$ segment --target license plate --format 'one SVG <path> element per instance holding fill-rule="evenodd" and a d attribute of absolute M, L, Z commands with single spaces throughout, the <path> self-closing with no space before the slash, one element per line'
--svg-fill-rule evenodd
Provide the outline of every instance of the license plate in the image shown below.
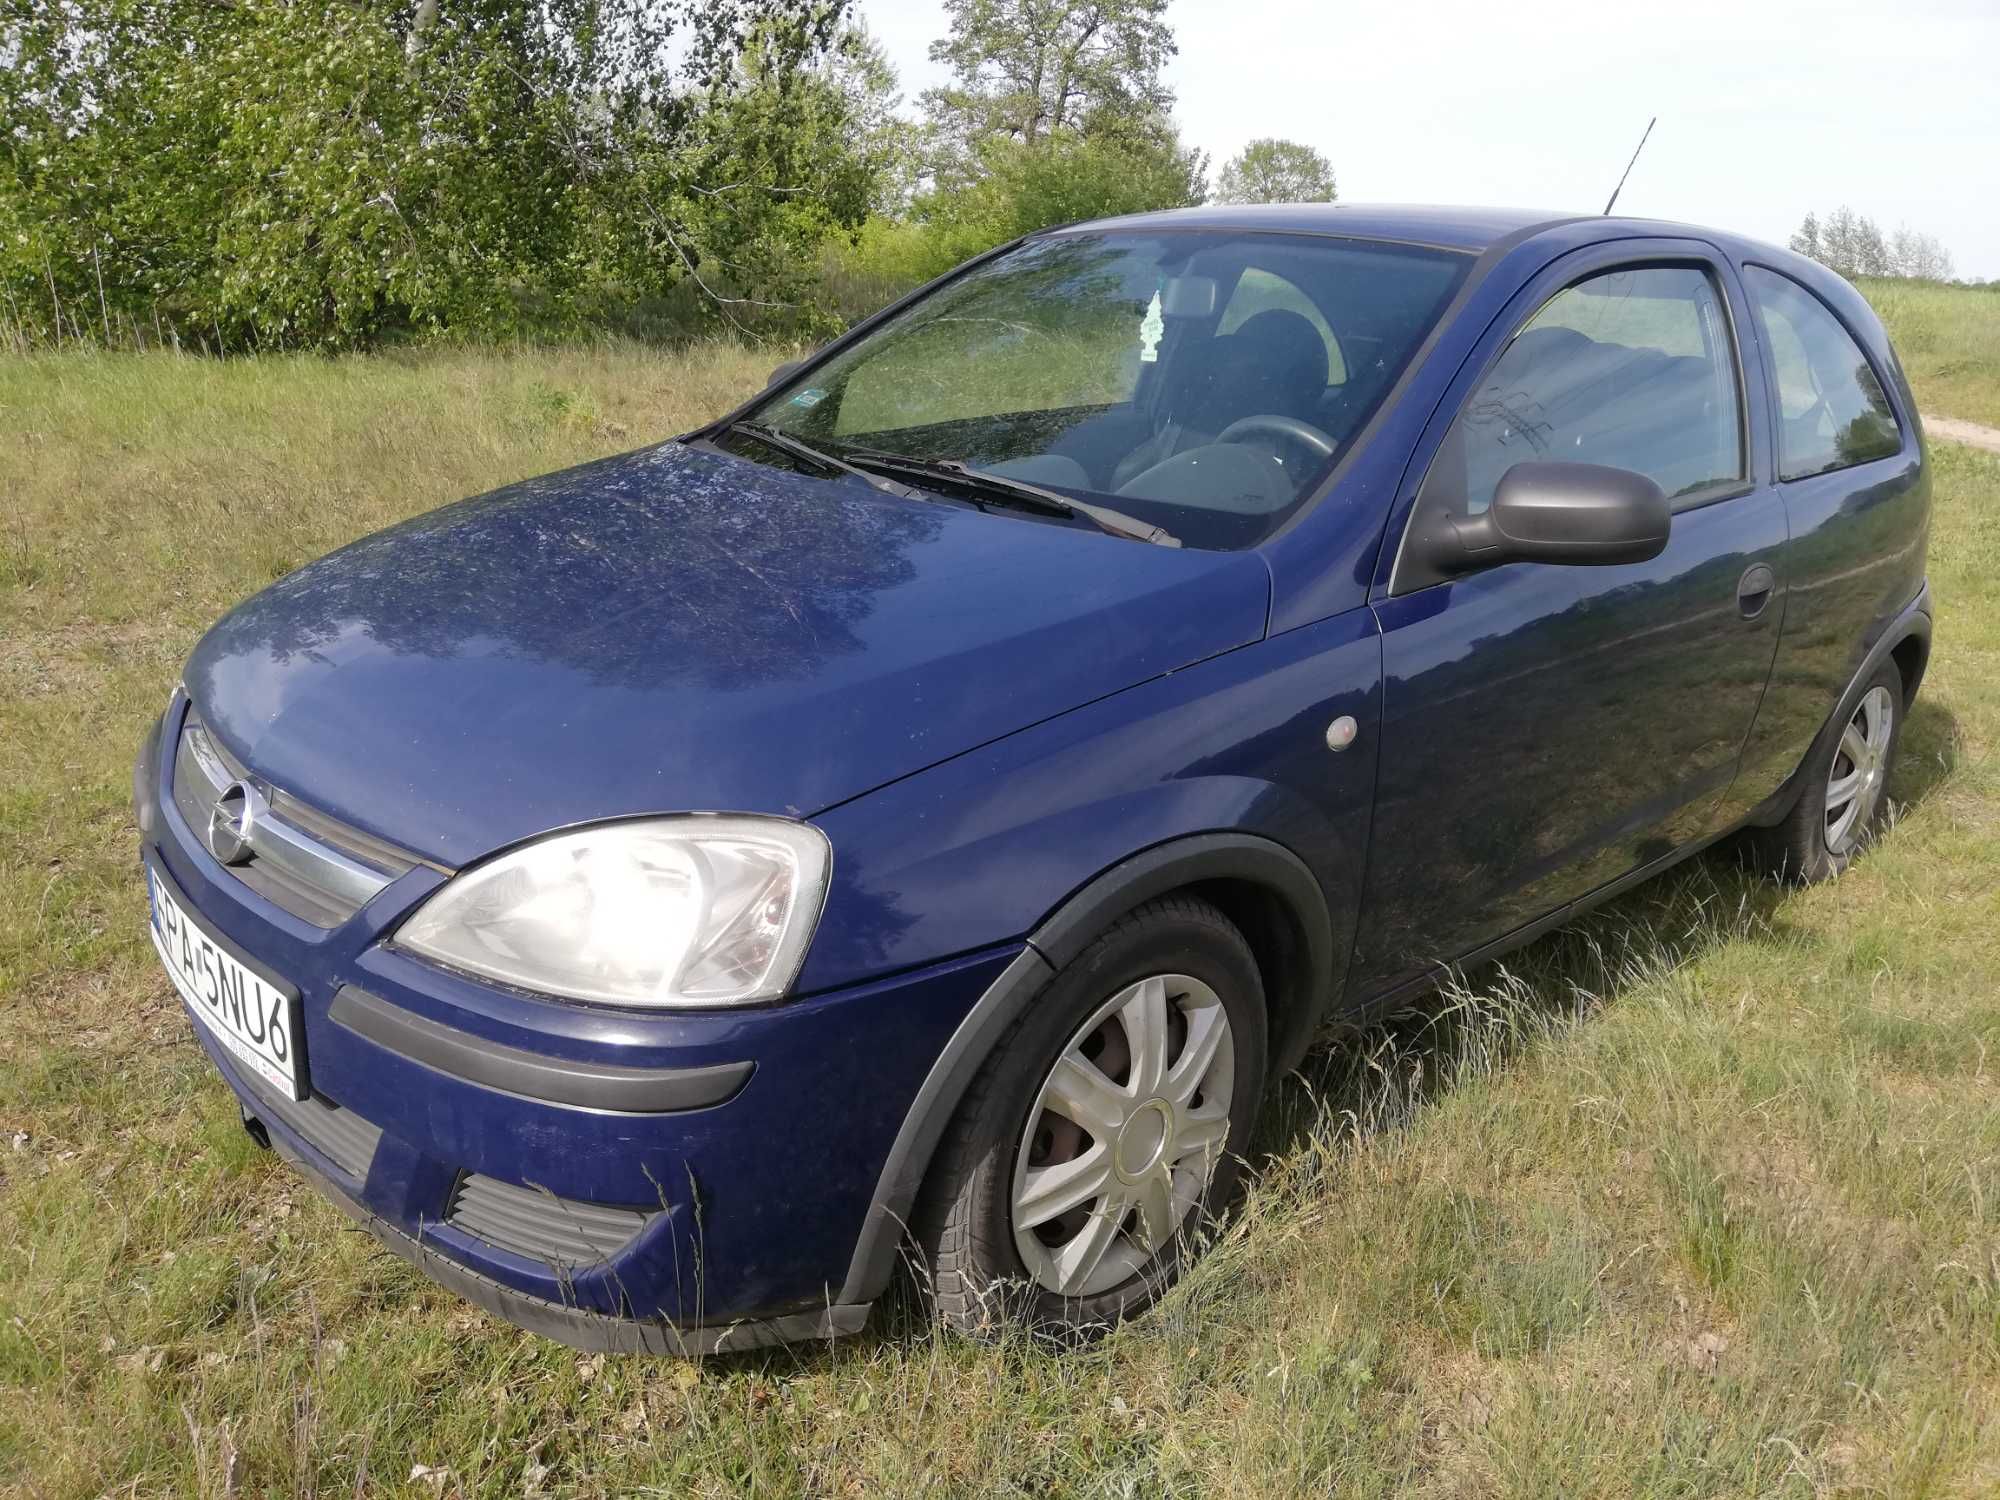
<path fill-rule="evenodd" d="M 168 882 L 150 864 L 147 871 L 151 902 L 153 941 L 170 976 L 196 1021 L 237 1060 L 292 1101 L 307 1098 L 301 1054 L 302 1022 L 298 993 L 267 980 L 236 959 L 182 905 Z"/>

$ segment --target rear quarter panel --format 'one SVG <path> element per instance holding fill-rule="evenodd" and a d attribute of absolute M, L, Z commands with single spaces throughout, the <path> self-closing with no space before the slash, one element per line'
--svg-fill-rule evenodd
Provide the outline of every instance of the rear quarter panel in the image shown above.
<path fill-rule="evenodd" d="M 1771 680 L 1742 759 L 1738 781 L 1745 803 L 1774 794 L 1794 771 L 1874 644 L 1921 587 L 1925 578 L 1931 495 L 1930 473 L 1916 404 L 1879 319 L 1858 291 L 1822 267 L 1777 252 L 1744 256 L 1745 262 L 1767 266 L 1801 281 L 1830 306 L 1867 354 L 1895 410 L 1904 441 L 1900 453 L 1871 463 L 1779 484 L 1789 524 L 1782 631 Z M 1776 401 L 1775 376 L 1762 337 L 1770 404 Z M 1776 406 L 1768 404 L 1762 418 L 1770 430 L 1777 428 Z"/>

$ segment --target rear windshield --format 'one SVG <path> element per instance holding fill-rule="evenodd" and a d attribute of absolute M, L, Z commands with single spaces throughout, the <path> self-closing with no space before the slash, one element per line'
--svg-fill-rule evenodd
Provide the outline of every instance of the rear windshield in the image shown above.
<path fill-rule="evenodd" d="M 1038 238 L 956 278 L 768 399 L 751 418 L 833 454 L 877 452 L 960 463 L 1097 502 L 1163 527 L 1191 546 L 1232 549 L 1257 543 L 1292 513 L 1378 406 L 1463 279 L 1470 257 L 1433 249 L 1327 237 L 1180 231 L 1165 233 L 1078 232 Z"/>

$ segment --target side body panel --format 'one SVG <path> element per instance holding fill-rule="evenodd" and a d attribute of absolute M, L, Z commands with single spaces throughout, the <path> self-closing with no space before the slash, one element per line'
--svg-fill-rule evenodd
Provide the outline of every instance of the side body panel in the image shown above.
<path fill-rule="evenodd" d="M 990 935 L 1020 936 L 1093 877 L 1139 851 L 1186 834 L 1229 830 L 1265 836 L 1301 857 L 1325 892 L 1337 964 L 1349 950 L 1374 797 L 1381 652 L 1372 613 L 1359 609 L 1148 683 L 963 756 L 815 818 L 837 851 L 826 913 L 800 983 L 812 990 L 988 944 Z M 1336 753 L 1327 746 L 1327 726 L 1341 714 L 1355 717 L 1360 731 L 1352 747 Z"/>

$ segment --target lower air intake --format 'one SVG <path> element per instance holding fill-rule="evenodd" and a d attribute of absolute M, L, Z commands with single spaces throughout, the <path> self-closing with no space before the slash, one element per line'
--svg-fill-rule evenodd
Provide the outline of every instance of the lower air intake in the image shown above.
<path fill-rule="evenodd" d="M 628 1245 L 660 1211 L 599 1204 L 563 1198 L 541 1189 L 516 1185 L 483 1175 L 463 1174 L 454 1187 L 444 1221 L 502 1250 L 545 1263 L 579 1267 L 609 1259 Z"/>

